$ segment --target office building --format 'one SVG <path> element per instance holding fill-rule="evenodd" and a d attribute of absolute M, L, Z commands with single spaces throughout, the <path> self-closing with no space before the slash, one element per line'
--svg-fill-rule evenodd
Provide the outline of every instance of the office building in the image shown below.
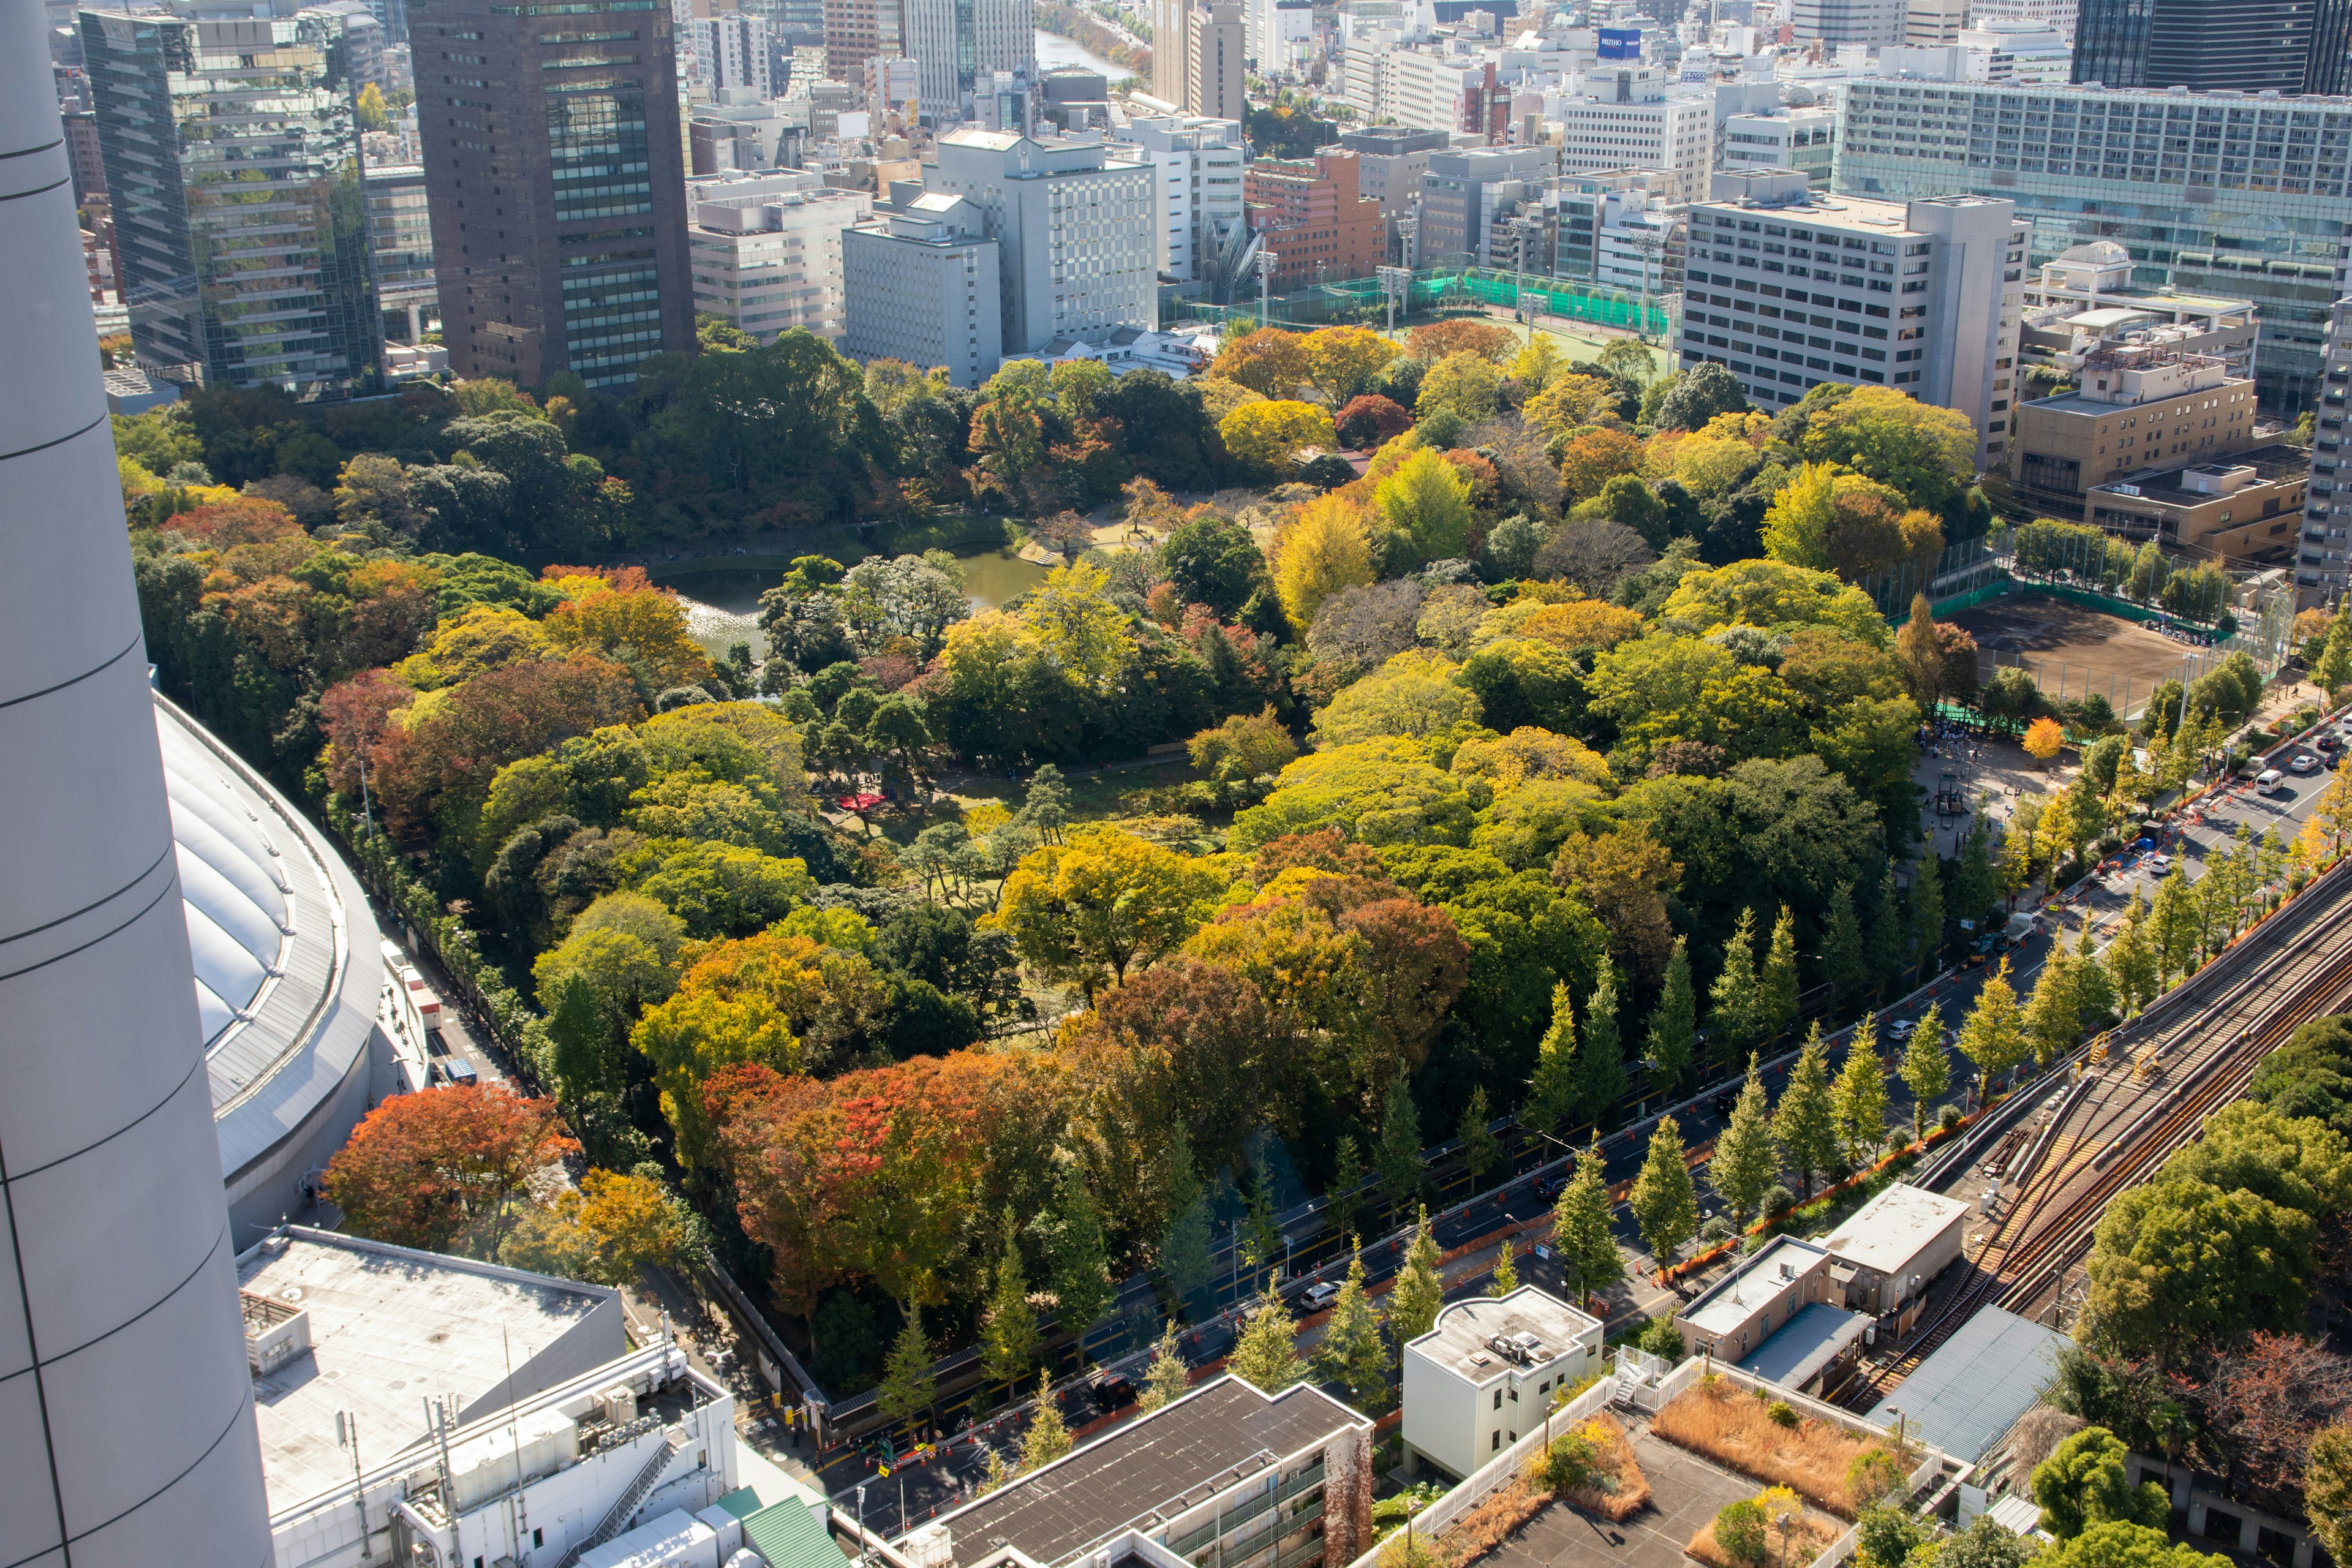
<path fill-rule="evenodd" d="M 1505 200 L 1518 200 L 1527 183 L 1538 184 L 1559 172 L 1559 149 L 1549 146 L 1475 148 L 1465 151 L 1433 152 L 1423 178 L 1417 265 L 1433 266 L 1468 259 L 1480 261 L 1493 217 Z"/>
<path fill-rule="evenodd" d="M 846 331 L 841 231 L 870 217 L 874 202 L 868 192 L 828 189 L 817 174 L 785 172 L 696 182 L 689 188 L 689 257 L 696 311 L 717 315 L 764 342 L 795 327 L 835 341 Z"/>
<path fill-rule="evenodd" d="M 2071 79 L 2072 50 L 2059 32 L 2046 25 L 1993 20 L 1960 31 L 1956 41 L 1965 58 L 1960 79 L 2041 86 L 2063 84 Z"/>
<path fill-rule="evenodd" d="M 2082 0 L 2074 31 L 2074 81 L 2119 89 L 2186 88 L 2194 92 L 2231 90 L 2252 93 L 2333 94 L 2352 90 L 2347 51 L 2352 51 L 2352 0 Z"/>
<path fill-rule="evenodd" d="M 1247 55 L 1262 74 L 1274 75 L 1297 72 L 1307 63 L 1316 40 L 1314 0 L 1247 0 L 1245 17 Z"/>
<path fill-rule="evenodd" d="M 2012 201 L 2031 226 L 2030 259 L 2036 265 L 2084 242 L 2112 239 L 2131 253 L 2138 284 L 2253 301 L 2262 325 L 2257 383 L 2265 409 L 2289 418 L 2316 400 L 2321 344 L 2345 243 L 2347 178 L 2352 168 L 2352 100 L 2272 100 L 2154 91 L 1854 79 L 1847 84 L 1835 189 L 1892 200 L 1968 190 Z"/>
<path fill-rule="evenodd" d="M 1343 1568 L 1370 1548 L 1374 1448 L 1371 1421 L 1303 1381 L 1270 1395 L 1230 1373 L 1201 1384 L 1165 1406 L 1116 1426 L 1093 1442 L 935 1519 L 895 1543 L 906 1562 L 935 1568 L 981 1568 L 984 1564 L 1034 1564 L 1035 1568 L 1076 1568 L 1086 1563 L 1178 1568 L 1202 1560 L 1229 1568 Z"/>
<path fill-rule="evenodd" d="M 732 11 L 718 16 L 695 17 L 689 20 L 692 50 L 700 77 L 700 87 L 713 97 L 730 89 L 748 93 L 754 101 L 775 97 L 766 22 L 761 17 Z"/>
<path fill-rule="evenodd" d="M 570 0 L 559 21 L 495 0 L 411 0 L 411 28 L 426 100 L 420 114 L 442 321 L 451 371 L 462 377 L 501 376 L 535 387 L 560 371 L 576 373 L 590 388 L 633 384 L 637 363 L 656 353 L 692 348 L 692 295 L 687 267 L 684 154 L 668 9 L 630 8 L 631 0 Z"/>
<path fill-rule="evenodd" d="M 1184 17 L 1185 94 L 1181 107 L 1188 115 L 1213 119 L 1244 120 L 1248 111 L 1244 89 L 1246 46 L 1241 6 L 1226 0 L 1193 5 Z"/>
<path fill-rule="evenodd" d="M 363 185 L 370 252 L 385 339 L 414 345 L 438 323 L 438 300 L 425 175 L 422 164 L 369 165 L 364 172 Z"/>
<path fill-rule="evenodd" d="M 1831 1283 L 1843 1289 L 1842 1305 L 1875 1315 L 1883 1337 L 1898 1339 L 1909 1331 L 1926 1300 L 1927 1288 L 1944 1270 L 1962 1258 L 1969 1212 L 1969 1202 L 1898 1182 L 1887 1187 L 1837 1226 L 1821 1244 L 1832 1257 Z"/>
<path fill-rule="evenodd" d="M 1560 173 L 1575 174 L 1627 168 L 1664 169 L 1677 175 L 1677 189 L 1667 194 L 1673 200 L 1696 200 L 1705 194 L 1715 154 L 1716 112 L 1712 96 L 1672 84 L 1645 67 L 1585 78 L 1585 91 L 1560 99 L 1556 114 L 1547 106 L 1545 119 L 1559 125 Z"/>
<path fill-rule="evenodd" d="M 1817 106 L 1733 113 L 1724 120 L 1718 168 L 1727 170 L 1748 168 L 1794 169 L 1806 174 L 1809 184 L 1818 190 L 1828 190 L 1832 181 L 1838 115 L 1834 107 Z"/>
<path fill-rule="evenodd" d="M 2253 447 L 2254 383 L 2229 375 L 2221 359 L 2160 345 L 2105 348 L 2085 356 L 2076 389 L 2021 405 L 2009 472 L 2020 498 L 2043 515 L 2083 520 L 2090 489 L 2148 469 L 2208 462 Z"/>
<path fill-rule="evenodd" d="M 1359 194 L 1357 160 L 1349 153 L 1324 153 L 1302 160 L 1260 159 L 1250 163 L 1244 178 L 1248 223 L 1276 258 L 1270 274 L 1270 288 L 1279 292 L 1332 280 L 1370 277 L 1383 258 L 1385 231 L 1378 202 Z"/>
<path fill-rule="evenodd" d="M 2221 359 L 2230 376 L 2251 379 L 2256 363 L 2259 326 L 2255 307 L 2250 300 L 2193 295 L 2136 286 L 2130 252 L 2110 240 L 2073 247 L 2026 277 L 2019 357 L 2022 367 L 2046 366 L 2053 378 L 2077 380 L 2084 357 L 2100 348 L 2159 343 Z"/>
<path fill-rule="evenodd" d="M 1095 342 L 1121 325 L 1157 326 L 1155 277 L 1162 240 L 1154 221 L 1155 175 L 1151 165 L 1093 135 L 1030 137 L 1004 132 L 961 131 L 940 138 L 937 164 L 924 166 L 926 192 L 969 197 L 983 216 L 985 234 L 1000 242 L 1002 353 L 1032 353 L 1059 335 Z"/>
<path fill-rule="evenodd" d="M 1833 1259 L 1822 1245 L 1793 1237 L 1777 1237 L 1678 1310 L 1673 1320 L 1691 1354 L 1706 1354 L 1717 1361 L 1737 1364 L 1811 1305 L 1843 1300 L 1843 1289 L 1829 1279 Z"/>
<path fill-rule="evenodd" d="M 1498 1299 L 1465 1300 L 1443 1308 L 1429 1331 L 1407 1342 L 1402 1351 L 1402 1441 L 1407 1455 L 1425 1460 L 1454 1477 L 1466 1478 L 1545 1420 L 1559 1391 L 1580 1384 L 1601 1371 L 1602 1327 L 1599 1321 L 1529 1284 Z"/>
<path fill-rule="evenodd" d="M 1447 131 L 1386 126 L 1343 131 L 1337 145 L 1356 155 L 1360 172 L 1360 193 L 1375 200 L 1391 221 L 1416 209 L 1421 193 L 1421 175 L 1426 172 L 1431 153 L 1449 148 L 1452 137 Z"/>
<path fill-rule="evenodd" d="M 1123 153 L 1149 163 L 1155 171 L 1160 251 L 1155 264 L 1161 278 L 1182 283 L 1206 281 L 1244 221 L 1244 135 L 1239 122 L 1188 117 L 1136 117 L 1113 134 Z"/>
<path fill-rule="evenodd" d="M 1625 170 L 1560 177 L 1548 184 L 1541 204 L 1553 235 L 1550 271 L 1556 278 L 1596 288 L 1617 289 L 1640 301 L 1654 302 L 1683 290 L 1686 205 L 1666 200 L 1660 193 L 1675 188 L 1675 176 L 1665 171 Z"/>
<path fill-rule="evenodd" d="M 1759 405 L 1792 403 L 1822 380 L 1886 385 L 1969 416 L 1979 434 L 1978 467 L 1992 465 L 2007 447 L 2022 280 L 2023 231 L 2010 202 L 1982 197 L 1927 198 L 1902 205 L 1815 194 L 1794 170 L 1716 174 L 1713 199 L 1690 208 L 1685 316 L 1680 343 L 1682 363 L 1727 363 Z"/>
<path fill-rule="evenodd" d="M 2296 575 L 2299 593 L 2305 603 L 2338 604 L 2345 598 L 2352 557 L 2352 418 L 2347 418 L 2347 388 L 2352 388 L 2352 295 L 2339 297 L 2331 310 L 2325 345 L 2325 391 L 2316 406 L 2306 504 Z"/>
<path fill-rule="evenodd" d="M 75 198 L 79 206 L 93 195 L 104 195 L 107 190 L 102 154 L 95 110 L 79 110 L 64 113 L 63 120 Z"/>
<path fill-rule="evenodd" d="M 88 10 L 79 15 L 120 258 L 119 279 L 139 363 L 152 372 L 191 384 L 283 387 L 308 400 L 369 391 L 380 384 L 380 324 L 369 269 L 353 82 L 344 70 L 345 35 L 353 18 L 324 11 L 215 18 Z"/>
<path fill-rule="evenodd" d="M 1908 20 L 1909 0 L 1790 0 L 1789 22 L 1793 37 L 1801 42 L 1817 40 L 1827 45 L 1884 46 L 1903 44 Z"/>
<path fill-rule="evenodd" d="M 1149 16 L 1153 41 L 1150 95 L 1160 103 L 1178 110 L 1183 110 L 1187 78 L 1186 51 L 1181 43 L 1187 37 L 1187 15 L 1192 0 L 1148 0 Z"/>
<path fill-rule="evenodd" d="M 0 517 L 9 570 L 0 576 L 0 794 L 8 804 L 0 840 L 1 1065 L 8 1088 L 0 1103 L 11 1287 L 0 1310 L 0 1470 L 6 1474 L 5 1539 L 11 1561 L 97 1568 L 251 1568 L 270 1559 L 268 1506 L 240 1336 L 234 1252 L 206 1087 L 194 970 L 103 384 L 97 361 L 69 171 L 39 7 L 0 7 L 0 267 L 9 284 L 0 294 L 0 478 L 9 500 Z M 122 19 L 109 56 L 173 19 Z M 168 143 L 179 134 L 159 103 L 153 123 Z"/>
<path fill-rule="evenodd" d="M 2302 517 L 2313 468 L 2313 454 L 2294 445 L 2272 443 L 2205 462 L 2161 467 L 2089 488 L 2087 521 L 2126 540 L 2155 540 L 2168 550 L 2184 550 L 2200 558 L 2220 557 L 2237 569 L 2294 564 L 2298 558 Z"/>
<path fill-rule="evenodd" d="M 978 205 L 966 196 L 925 193 L 915 182 L 894 182 L 887 204 L 877 204 L 869 221 L 842 233 L 845 289 L 843 353 L 861 362 L 895 359 L 921 369 L 945 368 L 952 384 L 973 388 L 993 374 L 1003 357 L 1002 247 L 985 233 L 986 220 Z"/>
<path fill-rule="evenodd" d="M 821 0 L 825 76 L 836 82 L 862 82 L 864 63 L 870 58 L 908 57 L 902 0 Z"/>
<path fill-rule="evenodd" d="M 587 1567 L 719 1562 L 763 1505 L 790 1502 L 808 1517 L 810 1495 L 736 1443 L 734 1395 L 693 1368 L 682 1350 L 663 1337 L 632 1350 L 625 1305 L 614 1289 L 293 1226 L 278 1228 L 235 1258 L 246 1353 L 269 1496 L 274 1553 L 278 1563 L 580 1563 Z"/>
<path fill-rule="evenodd" d="M 801 167 L 805 143 L 812 139 L 812 122 L 815 110 L 811 100 L 805 98 L 774 99 L 742 104 L 698 104 L 694 106 L 689 127 L 691 175 L 698 179 L 740 171 L 751 172 Z"/>
<path fill-rule="evenodd" d="M 949 123 L 971 119 L 975 89 L 997 71 L 1036 73 L 1032 0 L 904 0 L 905 54 L 917 62 L 922 113 Z"/>
<path fill-rule="evenodd" d="M 1980 28 L 1998 24 L 2045 28 L 2057 34 L 2071 48 L 2076 26 L 2078 0 L 1971 0 L 1969 9 L 1971 25 Z"/>
<path fill-rule="evenodd" d="M 1369 121 L 1419 130 L 1450 132 L 1469 123 L 1465 120 L 1487 77 L 1485 64 L 1478 59 L 1403 46 L 1383 37 L 1349 44 L 1341 61 L 1345 99 Z"/>
<path fill-rule="evenodd" d="M 916 60 L 903 57 L 896 58 L 874 58 L 865 62 L 864 78 L 867 110 L 876 117 L 874 123 L 879 129 L 895 115 L 899 117 L 899 129 L 910 131 L 921 118 L 920 68 Z"/>
<path fill-rule="evenodd" d="M 1901 42 L 1907 47 L 1934 47 L 1952 44 L 1969 21 L 1968 0 L 1905 0 L 1904 27 Z"/>

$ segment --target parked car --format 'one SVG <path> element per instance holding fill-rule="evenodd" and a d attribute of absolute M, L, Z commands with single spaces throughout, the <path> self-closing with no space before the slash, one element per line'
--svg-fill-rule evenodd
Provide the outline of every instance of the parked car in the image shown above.
<path fill-rule="evenodd" d="M 2315 757 L 2308 753 L 2300 753 L 2294 757 L 2289 763 L 2289 771 L 2299 775 L 2306 775 L 2317 770 L 2320 764 Z"/>
<path fill-rule="evenodd" d="M 451 1056 L 441 1066 L 441 1070 L 447 1081 L 453 1085 L 470 1086 L 478 1083 L 478 1076 L 474 1067 L 464 1058 Z"/>

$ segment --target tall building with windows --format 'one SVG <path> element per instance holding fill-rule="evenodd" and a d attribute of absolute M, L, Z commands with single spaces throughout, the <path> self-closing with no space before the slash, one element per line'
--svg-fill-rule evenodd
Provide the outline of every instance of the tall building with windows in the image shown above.
<path fill-rule="evenodd" d="M 1244 137 L 1237 121 L 1192 118 L 1135 116 L 1113 133 L 1122 150 L 1149 163 L 1156 169 L 1160 247 L 1157 267 L 1162 276 L 1179 282 L 1206 281 L 1216 268 L 1244 221 Z"/>
<path fill-rule="evenodd" d="M 763 18 L 737 11 L 716 16 L 692 18 L 692 52 L 703 74 L 703 85 L 714 94 L 728 89 L 745 89 L 762 100 L 778 96 L 774 89 L 767 25 Z"/>
<path fill-rule="evenodd" d="M 1848 82 L 1833 188 L 1888 201 L 1968 191 L 2013 201 L 2031 226 L 2029 264 L 2036 267 L 2081 244 L 2108 239 L 2126 247 L 2137 285 L 2251 300 L 2260 313 L 2257 388 L 2265 411 L 2293 417 L 2316 398 L 2321 346 L 2352 211 L 2346 199 L 2352 173 L 2352 99 L 2264 99 L 2219 94 L 1983 83 L 1935 83 L 1861 78 Z"/>
<path fill-rule="evenodd" d="M 2074 40 L 2073 81 L 2109 87 L 2315 94 L 2341 93 L 2352 87 L 2352 0 L 2081 0 Z"/>
<path fill-rule="evenodd" d="M 361 149 L 345 36 L 354 18 L 319 9 L 273 17 L 265 5 L 231 18 L 84 10 L 79 19 L 121 259 L 120 284 L 142 367 L 190 384 L 282 387 L 310 400 L 373 390 L 380 384 L 380 331 L 362 205 Z M 363 11 L 356 19 L 373 37 L 381 31 Z"/>
<path fill-rule="evenodd" d="M 2347 417 L 2347 395 L 2352 395 L 2352 294 L 2334 301 L 2325 343 L 2324 390 L 2315 410 L 2315 431 L 2297 570 L 2298 590 L 2305 601 L 2333 605 L 2344 603 L 2352 565 L 2352 417 Z"/>
<path fill-rule="evenodd" d="M 438 296 L 435 276 L 428 196 L 422 165 L 390 164 L 367 167 L 364 176 L 367 226 L 374 276 L 386 340 L 417 344 L 424 331 L 437 323 Z"/>
<path fill-rule="evenodd" d="M 692 347 L 684 163 L 671 15 L 663 0 L 566 0 L 560 5 L 509 5 L 488 0 L 412 0 L 410 15 L 441 316 L 451 370 L 460 376 L 503 376 L 531 386 L 569 370 L 593 387 L 630 384 L 646 357 Z"/>
<path fill-rule="evenodd" d="M 863 81 L 865 63 L 873 58 L 896 58 L 907 56 L 905 16 L 901 0 L 822 0 L 824 46 L 826 79 L 835 81 L 854 83 Z"/>
<path fill-rule="evenodd" d="M 693 221 L 689 240 L 697 310 L 718 316 L 764 342 L 795 327 L 835 341 L 845 332 L 842 231 L 872 215 L 872 195 L 866 192 L 826 188 L 822 175 L 795 170 L 696 181 L 688 190 Z"/>
<path fill-rule="evenodd" d="M 975 88 L 998 71 L 1036 73 L 1033 0 L 905 0 L 905 48 L 917 66 L 921 112 L 937 119 L 953 121 L 971 118 Z"/>
<path fill-rule="evenodd" d="M 1743 171 L 1715 175 L 1712 199 L 1689 208 L 1685 319 L 1678 345 L 1681 364 L 1726 363 L 1758 404 L 1790 404 L 1823 381 L 1886 385 L 1969 416 L 1979 432 L 1978 468 L 1996 465 L 2009 444 L 2023 277 L 2023 231 L 2009 201 L 1965 195 L 1894 203 L 1833 197 L 1811 191 L 1797 171 Z"/>

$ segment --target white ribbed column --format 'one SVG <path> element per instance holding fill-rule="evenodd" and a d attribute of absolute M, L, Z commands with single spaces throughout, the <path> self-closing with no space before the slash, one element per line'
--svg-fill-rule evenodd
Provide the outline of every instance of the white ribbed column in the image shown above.
<path fill-rule="evenodd" d="M 236 1279 L 138 613 L 60 122 L 37 0 L 0 0 L 0 1568 L 145 1568 L 151 1564 L 265 1568 L 270 1558 L 265 1497 L 236 1295 Z"/>

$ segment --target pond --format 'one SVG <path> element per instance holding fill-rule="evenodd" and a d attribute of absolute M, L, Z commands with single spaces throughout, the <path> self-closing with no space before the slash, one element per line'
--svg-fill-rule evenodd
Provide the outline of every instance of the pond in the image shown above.
<path fill-rule="evenodd" d="M 723 659 L 731 643 L 749 643 L 756 658 L 764 656 L 759 626 L 761 594 L 781 584 L 785 572 L 782 567 L 719 567 L 661 575 L 659 583 L 678 592 L 693 640 L 714 658 Z M 1044 580 L 1048 569 L 1023 559 L 1007 547 L 958 556 L 974 609 L 993 608 Z"/>
<path fill-rule="evenodd" d="M 1102 75 L 1113 85 L 1135 74 L 1127 68 L 1089 51 L 1075 40 L 1039 29 L 1034 32 L 1035 56 L 1040 71 L 1066 66 L 1077 66 Z"/>

